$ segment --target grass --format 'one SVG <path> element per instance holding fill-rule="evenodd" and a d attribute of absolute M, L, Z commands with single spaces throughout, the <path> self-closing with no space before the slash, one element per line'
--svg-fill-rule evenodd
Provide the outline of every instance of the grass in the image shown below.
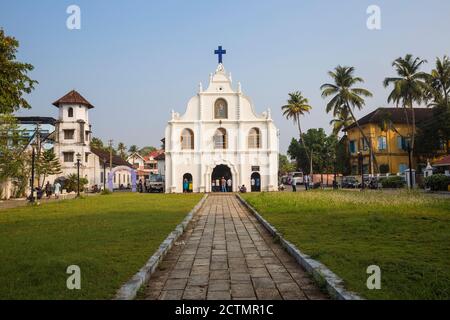
<path fill-rule="evenodd" d="M 50 203 L 36 207 L 24 207 L 0 211 L 0 299 L 109 299 L 113 297 L 118 288 L 140 269 L 168 235 L 195 205 L 201 199 L 201 195 L 167 195 L 124 193 L 111 195 L 99 196 Z M 81 290 L 67 290 L 66 281 L 69 276 L 65 271 L 69 265 L 78 265 L 81 269 Z"/>
<path fill-rule="evenodd" d="M 246 194 L 243 197 L 254 207 L 290 241 L 294 243 L 300 250 L 323 263 L 343 279 L 347 288 L 369 299 L 450 299 L 450 199 L 440 199 L 417 193 L 399 192 L 393 193 L 341 191 L 314 191 L 295 193 Z M 367 290 L 366 283 L 368 276 L 366 270 L 369 265 L 378 265 L 381 269 L 381 290 Z"/>

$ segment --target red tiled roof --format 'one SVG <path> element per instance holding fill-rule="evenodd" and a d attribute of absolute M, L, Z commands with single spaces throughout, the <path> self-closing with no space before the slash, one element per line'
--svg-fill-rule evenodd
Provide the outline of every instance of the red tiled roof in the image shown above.
<path fill-rule="evenodd" d="M 359 125 L 363 125 L 371 123 L 379 123 L 384 117 L 388 116 L 391 121 L 396 124 L 406 124 L 405 110 L 401 107 L 393 108 L 379 108 L 363 117 L 358 120 Z M 433 110 L 426 108 L 414 108 L 415 113 L 416 123 L 419 123 L 432 117 L 433 115 Z M 345 132 L 357 126 L 355 122 L 344 129 Z M 409 121 L 411 121 L 412 116 L 410 108 L 407 110 Z"/>
<path fill-rule="evenodd" d="M 101 160 L 105 159 L 106 161 L 106 166 L 109 167 L 109 163 L 110 155 L 109 151 L 98 149 L 91 147 L 91 152 L 97 155 Z M 113 167 L 116 166 L 125 166 L 132 167 L 127 161 L 116 155 L 112 155 L 112 163 Z"/>
<path fill-rule="evenodd" d="M 95 107 L 89 102 L 75 90 L 72 90 L 64 96 L 59 99 L 52 104 L 57 107 L 58 107 L 62 104 L 78 104 L 83 105 L 88 107 L 90 109 Z"/>
<path fill-rule="evenodd" d="M 446 155 L 448 156 L 445 156 L 441 159 L 433 163 L 434 166 L 450 166 L 450 155 Z"/>
<path fill-rule="evenodd" d="M 151 151 L 148 155 L 144 156 L 144 160 L 147 161 L 149 161 L 151 157 L 152 158 L 155 160 L 156 160 L 155 158 L 159 156 L 159 155 L 164 152 L 161 150 L 154 150 L 156 151 Z"/>
<path fill-rule="evenodd" d="M 157 160 L 165 160 L 165 153 L 163 152 L 161 153 L 153 159 Z"/>

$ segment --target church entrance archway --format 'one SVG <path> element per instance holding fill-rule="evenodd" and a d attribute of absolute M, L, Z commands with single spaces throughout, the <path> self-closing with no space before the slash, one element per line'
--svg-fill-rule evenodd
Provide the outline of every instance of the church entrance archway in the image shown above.
<path fill-rule="evenodd" d="M 261 178 L 259 173 L 257 172 L 253 172 L 251 176 L 251 191 L 254 192 L 261 192 Z"/>
<path fill-rule="evenodd" d="M 217 165 L 214 169 L 211 175 L 211 191 L 214 192 L 232 192 L 232 185 L 233 187 L 232 179 L 233 179 L 232 175 L 231 170 L 228 166 L 224 165 Z M 225 181 L 225 190 L 222 186 L 223 182 L 223 178 Z"/>
<path fill-rule="evenodd" d="M 108 174 L 107 185 L 109 190 L 112 191 L 114 190 L 114 176 L 117 171 L 121 172 L 121 170 L 130 172 L 131 178 L 131 188 L 132 192 L 136 192 L 136 176 L 137 176 L 136 172 L 137 171 L 132 168 L 127 166 L 117 166 L 112 169 Z"/>
<path fill-rule="evenodd" d="M 191 174 L 189 173 L 185 173 L 183 176 L 183 192 L 185 193 L 189 193 L 193 192 L 193 178 Z"/>

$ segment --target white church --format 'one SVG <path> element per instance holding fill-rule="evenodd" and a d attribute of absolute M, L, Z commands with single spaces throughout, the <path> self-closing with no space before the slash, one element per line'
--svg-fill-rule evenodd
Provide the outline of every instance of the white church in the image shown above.
<path fill-rule="evenodd" d="M 227 52 L 220 47 L 215 52 L 219 57 L 219 63 L 215 72 L 210 74 L 208 87 L 204 89 L 201 83 L 196 95 L 189 100 L 184 115 L 173 111 L 165 131 L 165 175 L 166 193 L 178 193 L 183 192 L 183 181 L 189 181 L 190 191 L 199 193 L 219 191 L 218 184 L 223 178 L 231 183 L 232 191 L 238 191 L 240 186 L 245 185 L 248 191 L 276 191 L 278 187 L 278 168 L 279 134 L 271 115 L 270 109 L 260 115 L 256 113 L 249 97 L 245 96 L 240 83 L 234 88 L 231 75 L 227 73 L 222 62 L 222 55 Z"/>

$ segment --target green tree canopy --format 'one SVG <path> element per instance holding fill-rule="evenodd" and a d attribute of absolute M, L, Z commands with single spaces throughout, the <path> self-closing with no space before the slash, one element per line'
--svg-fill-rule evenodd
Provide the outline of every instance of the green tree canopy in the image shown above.
<path fill-rule="evenodd" d="M 38 82 L 28 77 L 27 73 L 35 68 L 30 64 L 17 61 L 16 56 L 19 43 L 15 38 L 5 35 L 4 30 L 0 28 L 0 114 L 13 113 L 21 108 L 28 109 L 31 107 L 23 95 L 31 93 L 35 86 Z"/>

